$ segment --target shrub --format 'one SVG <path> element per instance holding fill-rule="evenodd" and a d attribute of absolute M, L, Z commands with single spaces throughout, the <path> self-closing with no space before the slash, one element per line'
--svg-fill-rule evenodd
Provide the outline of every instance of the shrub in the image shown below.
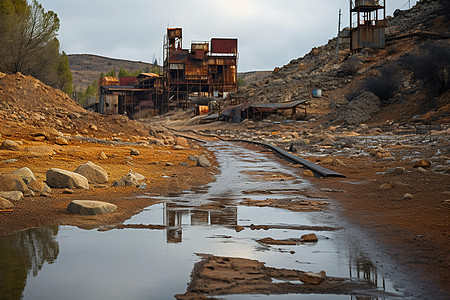
<path fill-rule="evenodd" d="M 382 105 L 386 105 L 393 96 L 399 87 L 398 72 L 397 68 L 393 65 L 387 65 L 379 70 L 381 75 L 380 77 L 370 76 L 366 77 L 362 88 L 363 90 L 371 92 L 377 96 L 378 96 L 381 101 Z"/>
<path fill-rule="evenodd" d="M 435 43 L 430 42 L 420 46 L 422 54 L 418 55 L 414 54 L 407 54 L 401 57 L 399 61 L 402 64 L 413 72 L 413 78 L 422 81 L 430 97 L 440 96 L 450 88 L 450 49 Z"/>

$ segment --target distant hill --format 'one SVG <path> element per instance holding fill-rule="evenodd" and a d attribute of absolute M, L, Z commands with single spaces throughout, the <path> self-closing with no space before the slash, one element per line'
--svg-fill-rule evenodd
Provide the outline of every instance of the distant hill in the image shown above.
<path fill-rule="evenodd" d="M 118 72 L 122 68 L 130 71 L 134 71 L 140 69 L 144 71 L 147 69 L 152 69 L 155 64 L 146 62 L 117 59 L 88 54 L 70 54 L 68 56 L 70 69 L 73 76 L 73 83 L 78 91 L 84 89 L 95 80 L 97 80 L 101 72 L 105 73 L 114 68 Z"/>

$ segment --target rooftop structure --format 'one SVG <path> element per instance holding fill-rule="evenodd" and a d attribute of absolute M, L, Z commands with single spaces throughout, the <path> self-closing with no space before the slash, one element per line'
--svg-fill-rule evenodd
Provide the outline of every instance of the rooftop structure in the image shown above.
<path fill-rule="evenodd" d="M 386 9 L 385 0 L 350 0 L 350 50 L 358 50 L 366 47 L 373 48 L 384 48 L 385 46 Z"/>

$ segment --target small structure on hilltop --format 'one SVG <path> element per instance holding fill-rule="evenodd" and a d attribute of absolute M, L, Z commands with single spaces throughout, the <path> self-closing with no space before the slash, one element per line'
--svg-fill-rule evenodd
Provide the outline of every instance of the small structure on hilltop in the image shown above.
<path fill-rule="evenodd" d="M 358 50 L 366 47 L 373 48 L 385 48 L 386 8 L 386 0 L 350 0 L 350 47 L 351 51 Z"/>

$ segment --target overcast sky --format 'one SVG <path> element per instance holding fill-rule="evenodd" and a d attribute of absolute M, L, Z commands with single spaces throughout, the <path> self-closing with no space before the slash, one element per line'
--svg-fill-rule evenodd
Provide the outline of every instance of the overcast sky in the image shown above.
<path fill-rule="evenodd" d="M 69 54 L 90 54 L 130 60 L 151 62 L 155 56 L 161 64 L 163 39 L 167 27 L 183 27 L 183 48 L 190 48 L 190 41 L 208 41 L 213 37 L 230 37 L 239 39 L 238 44 L 239 57 L 238 68 L 240 72 L 258 70 L 271 70 L 275 67 L 285 65 L 291 60 L 302 56 L 309 52 L 313 47 L 322 45 L 337 35 L 338 11 L 342 9 L 342 28 L 349 26 L 349 0 L 171 0 L 133 0 L 127 1 L 112 0 L 106 1 L 90 0 L 63 1 L 59 0 L 38 0 L 46 11 L 51 10 L 58 14 L 61 24 L 58 37 L 61 43 L 62 50 Z M 396 8 L 409 9 L 408 0 L 386 0 L 387 14 L 391 16 Z M 418 0 L 410 0 L 412 7 Z"/>

